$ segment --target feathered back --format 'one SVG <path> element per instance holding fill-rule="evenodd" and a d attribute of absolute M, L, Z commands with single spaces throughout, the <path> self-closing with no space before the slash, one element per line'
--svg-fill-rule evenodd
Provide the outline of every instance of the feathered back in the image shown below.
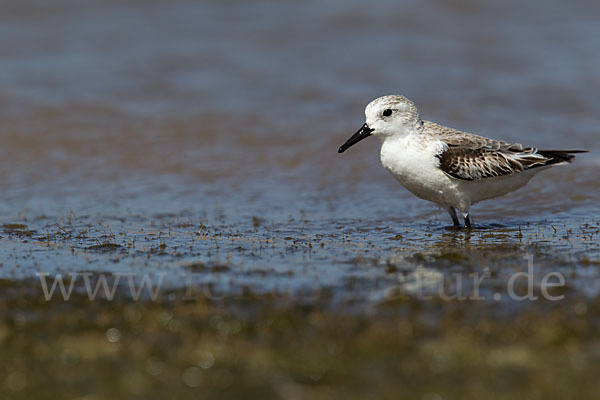
<path fill-rule="evenodd" d="M 563 163 L 570 163 L 576 157 L 572 154 L 587 152 L 582 150 L 540 150 L 530 147 L 525 148 L 519 143 L 512 144 L 504 141 L 495 140 L 449 128 L 427 121 L 423 121 L 424 127 L 424 132 L 445 143 L 447 147 L 437 155 L 442 171 L 455 178 L 465 180 L 473 180 L 497 177 L 515 174 L 529 169 Z"/>

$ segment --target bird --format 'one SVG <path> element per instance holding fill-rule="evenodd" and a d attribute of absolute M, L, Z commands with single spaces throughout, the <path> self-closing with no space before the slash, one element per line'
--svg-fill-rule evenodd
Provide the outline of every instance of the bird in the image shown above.
<path fill-rule="evenodd" d="M 355 144 L 370 136 L 378 137 L 381 141 L 380 160 L 383 166 L 404 187 L 419 198 L 435 203 L 449 211 L 454 227 L 461 227 L 457 210 L 463 215 L 464 228 L 471 229 L 472 225 L 470 213 L 471 206 L 482 201 L 502 196 L 525 186 L 533 176 L 551 167 L 571 163 L 577 153 L 585 153 L 585 150 L 540 150 L 536 148 L 489 138 L 443 126 L 434 122 L 422 120 L 419 111 L 412 101 L 401 95 L 386 95 L 371 101 L 365 108 L 366 120 L 362 127 L 337 150 L 342 153 Z"/>

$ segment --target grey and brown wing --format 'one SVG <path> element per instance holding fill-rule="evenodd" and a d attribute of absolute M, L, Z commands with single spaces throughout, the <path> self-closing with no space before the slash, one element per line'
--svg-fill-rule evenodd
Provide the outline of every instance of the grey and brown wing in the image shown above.
<path fill-rule="evenodd" d="M 523 165 L 509 157 L 495 150 L 481 149 L 473 149 L 457 147 L 449 147 L 438 156 L 440 168 L 447 174 L 455 178 L 465 180 L 473 180 L 510 175 L 524 170 Z"/>
<path fill-rule="evenodd" d="M 557 164 L 570 162 L 575 158 L 574 153 L 580 153 L 585 151 L 549 150 L 538 150 L 534 148 L 526 148 L 519 151 L 513 150 L 508 146 L 498 150 L 486 148 L 480 148 L 476 149 L 453 146 L 449 146 L 438 155 L 440 169 L 450 176 L 464 180 L 474 180 L 511 175 L 522 172 L 529 169 Z"/>
<path fill-rule="evenodd" d="M 450 146 L 471 149 L 480 149 L 501 150 L 522 151 L 523 147 L 520 143 L 509 143 L 504 141 L 492 139 L 466 132 L 440 125 L 430 121 L 423 121 L 423 127 L 426 133 Z"/>
<path fill-rule="evenodd" d="M 446 127 L 429 121 L 423 121 L 423 127 L 426 133 L 445 144 L 445 149 L 437 156 L 440 162 L 440 168 L 449 175 L 457 179 L 472 180 L 490 178 L 515 174 L 533 168 L 547 166 L 552 164 L 569 163 L 576 157 L 572 154 L 587 152 L 580 150 L 539 150 L 535 148 L 524 148 L 520 143 L 509 143 L 504 141 L 496 140 Z"/>

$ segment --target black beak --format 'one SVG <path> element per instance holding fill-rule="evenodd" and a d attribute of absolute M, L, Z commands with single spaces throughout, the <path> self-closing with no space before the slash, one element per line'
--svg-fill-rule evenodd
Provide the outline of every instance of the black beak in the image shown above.
<path fill-rule="evenodd" d="M 371 132 L 373 132 L 373 129 L 369 128 L 366 122 L 361 128 L 338 149 L 338 153 L 342 153 L 350 147 L 371 135 Z"/>

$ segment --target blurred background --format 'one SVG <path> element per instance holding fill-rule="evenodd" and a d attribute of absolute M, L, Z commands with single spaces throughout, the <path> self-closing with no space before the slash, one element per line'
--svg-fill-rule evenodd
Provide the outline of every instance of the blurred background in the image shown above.
<path fill-rule="evenodd" d="M 538 399 L 597 398 L 600 322 L 600 180 L 600 2 L 591 0 L 382 0 L 374 1 L 344 0 L 1 0 L 0 9 L 0 398 L 143 399 L 185 398 L 380 399 Z M 336 149 L 364 123 L 364 105 L 384 94 L 401 94 L 414 101 L 425 119 L 470 132 L 547 149 L 588 149 L 572 165 L 543 172 L 522 191 L 473 207 L 476 230 L 448 230 L 449 215 L 403 190 L 380 165 L 377 139 L 368 139 L 340 155 Z M 44 301 L 36 273 L 67 274 L 74 271 L 165 275 L 163 298 L 136 301 L 120 290 L 115 301 L 88 300 L 80 281 L 71 300 Z M 526 268 L 525 255 L 532 255 L 538 275 L 557 271 L 566 276 L 565 301 L 511 301 L 505 294 L 509 279 Z M 481 290 L 488 301 L 421 300 L 413 294 L 423 288 L 438 288 L 472 272 L 489 275 Z M 188 283 L 230 294 L 215 300 L 206 294 L 188 302 Z M 412 295 L 399 299 L 396 289 Z"/>
<path fill-rule="evenodd" d="M 293 2 L 262 0 L 253 1 L 57 0 L 52 2 L 5 0 L 0 7 L 0 141 L 0 186 L 5 200 L 0 207 L 6 216 L 25 208 L 53 212 L 99 206 L 89 201 L 100 194 L 105 201 L 134 199 L 136 207 L 149 206 L 158 193 L 170 192 L 174 198 L 208 202 L 233 200 L 233 209 L 249 199 L 279 204 L 290 190 L 342 202 L 348 193 L 377 191 L 379 195 L 364 200 L 380 207 L 378 196 L 411 199 L 379 165 L 376 139 L 370 140 L 340 156 L 335 149 L 363 123 L 365 104 L 383 94 L 402 94 L 416 102 L 424 118 L 471 132 L 540 147 L 598 149 L 600 70 L 600 5 L 593 1 L 543 1 L 415 0 L 366 2 L 333 0 Z M 418 201 L 400 201 L 410 215 L 433 208 Z M 594 154 L 581 157 L 582 162 L 599 164 Z M 365 212 L 348 206 L 347 213 Z"/>

